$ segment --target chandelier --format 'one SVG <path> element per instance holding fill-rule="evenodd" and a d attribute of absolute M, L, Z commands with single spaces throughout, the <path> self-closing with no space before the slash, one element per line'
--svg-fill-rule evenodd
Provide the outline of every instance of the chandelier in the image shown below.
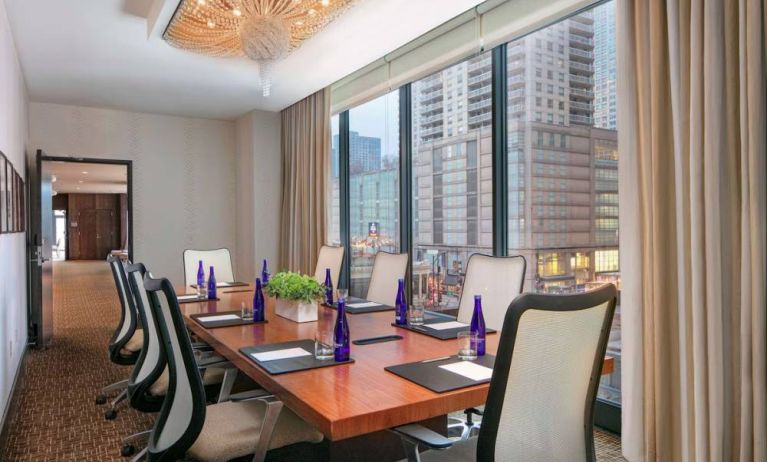
<path fill-rule="evenodd" d="M 350 7 L 354 0 L 181 0 L 163 35 L 163 39 L 175 47 L 210 56 L 225 57 L 246 57 L 258 62 L 263 96 L 269 96 L 271 88 L 270 70 L 274 62 L 285 57 Z"/>

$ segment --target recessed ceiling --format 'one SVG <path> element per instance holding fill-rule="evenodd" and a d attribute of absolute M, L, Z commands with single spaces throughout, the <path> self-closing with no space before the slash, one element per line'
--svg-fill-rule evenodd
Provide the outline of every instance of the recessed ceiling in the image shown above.
<path fill-rule="evenodd" d="M 172 47 L 160 37 L 179 0 L 79 0 L 75 2 L 56 0 L 5 0 L 12 29 L 31 101 L 102 107 L 136 111 L 221 119 L 233 119 L 254 109 L 279 110 L 359 69 L 478 4 L 482 0 L 360 0 L 349 10 L 272 68 L 272 93 L 268 98 L 261 95 L 258 65 L 245 58 L 218 58 L 202 56 Z"/>
<path fill-rule="evenodd" d="M 46 172 L 50 172 L 55 179 L 51 188 L 59 194 L 68 193 L 99 193 L 122 194 L 127 193 L 127 169 L 126 165 L 52 161 L 45 161 L 44 166 Z"/>

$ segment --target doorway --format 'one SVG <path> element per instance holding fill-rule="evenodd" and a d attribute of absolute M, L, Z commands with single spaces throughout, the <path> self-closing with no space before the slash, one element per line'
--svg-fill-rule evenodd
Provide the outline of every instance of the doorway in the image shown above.
<path fill-rule="evenodd" d="M 38 151 L 35 166 L 34 183 L 30 184 L 30 202 L 31 214 L 29 240 L 30 281 L 29 338 L 37 346 L 49 346 L 54 335 L 53 316 L 53 287 L 58 267 L 62 271 L 83 261 L 105 261 L 110 254 L 129 261 L 133 253 L 132 161 L 121 160 L 46 156 L 42 151 Z"/>

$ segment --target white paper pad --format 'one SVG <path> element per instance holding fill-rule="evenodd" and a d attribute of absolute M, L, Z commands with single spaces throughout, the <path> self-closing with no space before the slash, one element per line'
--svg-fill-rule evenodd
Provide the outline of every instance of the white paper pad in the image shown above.
<path fill-rule="evenodd" d="M 227 287 L 231 285 L 230 283 L 226 282 L 219 282 L 221 283 L 217 283 L 217 287 Z"/>
<path fill-rule="evenodd" d="M 363 308 L 376 307 L 381 306 L 381 304 L 373 302 L 361 302 L 359 303 L 355 303 L 347 305 L 350 308 Z"/>
<path fill-rule="evenodd" d="M 295 347 L 297 348 L 292 348 L 259 353 L 251 353 L 251 356 L 257 360 L 263 362 L 275 360 L 291 358 L 296 357 L 309 356 L 313 353 L 308 352 L 302 348 Z"/>
<path fill-rule="evenodd" d="M 177 297 L 179 301 L 194 300 L 198 299 L 198 295 L 194 294 L 190 295 L 181 295 L 177 296 Z"/>
<path fill-rule="evenodd" d="M 459 328 L 464 327 L 469 327 L 468 325 L 460 322 L 454 321 L 447 321 L 449 322 L 435 323 L 425 324 L 425 327 L 432 329 L 439 330 L 443 330 Z"/>
<path fill-rule="evenodd" d="M 493 369 L 474 363 L 467 361 L 460 361 L 457 362 L 439 366 L 439 367 L 448 371 L 468 378 L 475 381 L 487 380 L 491 378 Z"/>
<path fill-rule="evenodd" d="M 220 321 L 237 320 L 241 319 L 240 316 L 233 314 L 227 314 L 225 315 L 217 315 L 201 317 L 196 318 L 201 322 L 204 323 Z"/>

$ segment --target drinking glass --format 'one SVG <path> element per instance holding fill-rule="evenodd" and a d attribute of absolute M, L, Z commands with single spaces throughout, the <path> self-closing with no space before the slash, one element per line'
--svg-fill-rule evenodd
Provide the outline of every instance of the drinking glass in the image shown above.
<path fill-rule="evenodd" d="M 338 288 L 340 289 L 336 289 L 336 302 L 341 299 L 342 299 L 346 300 L 348 296 L 348 290 L 346 289 L 342 289 Z"/>
<path fill-rule="evenodd" d="M 202 285 L 197 285 L 196 289 L 197 291 L 197 295 L 199 299 L 203 300 L 207 299 L 207 280 L 205 280 Z"/>
<path fill-rule="evenodd" d="M 246 321 L 252 321 L 253 319 L 253 311 L 252 306 L 244 302 L 241 302 L 241 318 Z"/>
<path fill-rule="evenodd" d="M 477 359 L 477 336 L 476 332 L 464 331 L 457 334 L 459 348 L 458 353 L 458 357 L 463 360 L 472 360 Z"/>
<path fill-rule="evenodd" d="M 334 341 L 332 332 L 325 330 L 318 330 L 315 334 L 315 358 L 322 361 L 329 360 L 334 358 Z"/>
<path fill-rule="evenodd" d="M 407 318 L 408 325 L 419 326 L 424 324 L 424 306 L 421 304 L 416 304 L 414 303 L 408 307 Z"/>

